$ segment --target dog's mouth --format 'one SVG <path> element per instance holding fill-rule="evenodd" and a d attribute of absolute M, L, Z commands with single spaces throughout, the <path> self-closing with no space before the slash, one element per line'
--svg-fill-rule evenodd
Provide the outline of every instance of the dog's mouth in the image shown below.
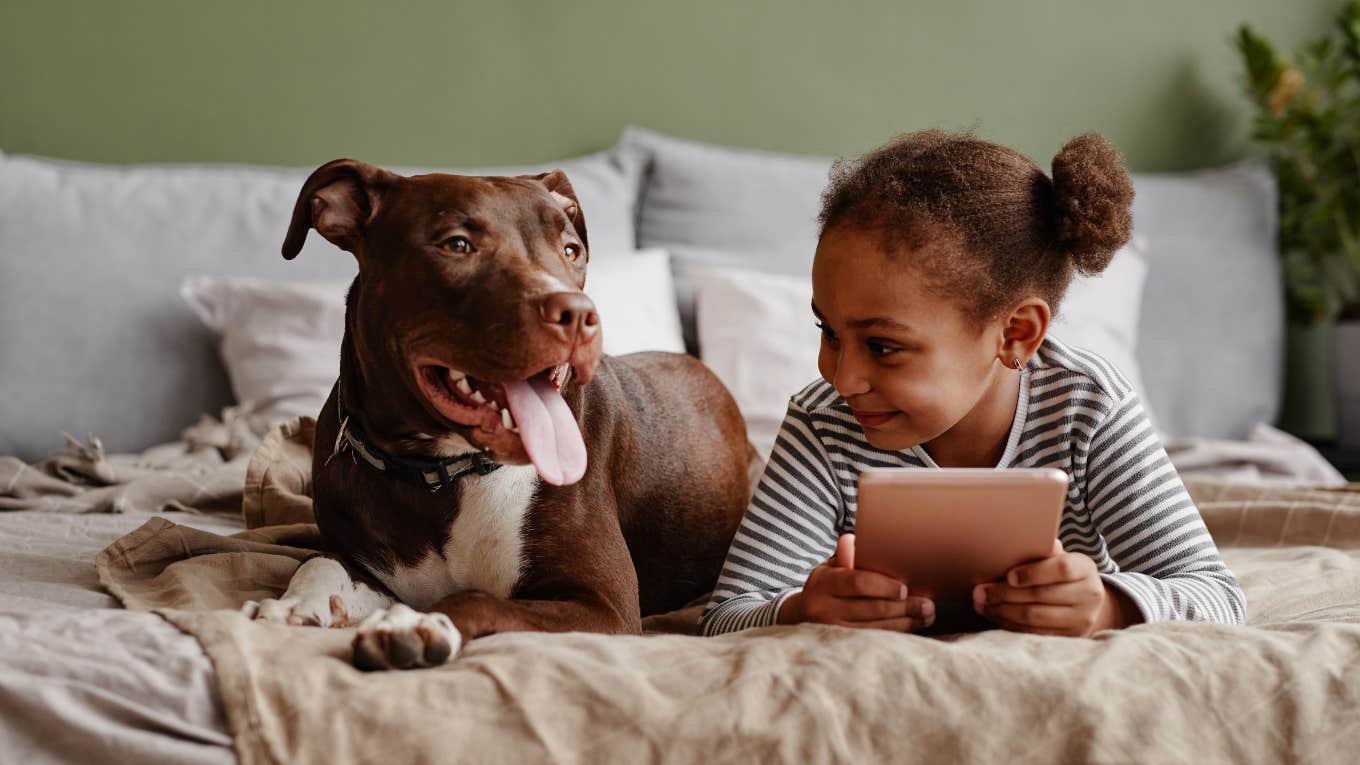
<path fill-rule="evenodd" d="M 569 485 L 581 479 L 587 466 L 586 450 L 578 423 L 559 392 L 571 369 L 567 363 L 547 368 L 521 381 L 502 383 L 480 380 L 427 357 L 416 362 L 416 377 L 423 394 L 439 414 L 454 423 L 469 428 L 469 439 L 475 446 L 490 451 L 501 461 L 531 462 L 544 481 L 555 485 Z"/>

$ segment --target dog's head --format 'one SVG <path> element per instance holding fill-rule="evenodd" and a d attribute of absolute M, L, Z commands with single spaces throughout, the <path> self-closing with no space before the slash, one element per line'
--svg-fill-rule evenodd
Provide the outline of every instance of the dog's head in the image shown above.
<path fill-rule="evenodd" d="M 533 462 L 544 479 L 555 484 L 573 483 L 584 473 L 586 458 L 580 431 L 559 390 L 570 379 L 588 382 L 601 356 L 601 331 L 594 305 L 583 292 L 589 253 L 585 220 L 570 182 L 561 170 L 534 176 L 482 177 L 434 174 L 405 177 L 356 160 L 338 159 L 316 169 L 302 187 L 282 250 L 285 259 L 297 256 L 310 228 L 357 257 L 360 275 L 350 296 L 351 331 L 365 380 L 374 374 L 398 376 L 436 426 L 460 434 L 475 447 L 490 450 L 503 462 Z"/>

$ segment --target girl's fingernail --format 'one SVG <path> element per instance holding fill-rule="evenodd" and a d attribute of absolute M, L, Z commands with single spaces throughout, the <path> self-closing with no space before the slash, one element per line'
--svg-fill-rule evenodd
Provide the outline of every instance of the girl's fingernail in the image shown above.
<path fill-rule="evenodd" d="M 932 602 L 927 602 L 922 605 L 921 612 L 923 617 L 927 622 L 928 624 L 933 621 L 935 614 L 935 608 Z"/>
<path fill-rule="evenodd" d="M 986 602 L 986 592 L 984 587 L 978 584 L 973 591 L 973 601 L 975 605 L 980 606 Z"/>
<path fill-rule="evenodd" d="M 898 598 L 900 600 L 906 600 L 908 593 L 908 588 L 904 585 L 900 586 Z"/>

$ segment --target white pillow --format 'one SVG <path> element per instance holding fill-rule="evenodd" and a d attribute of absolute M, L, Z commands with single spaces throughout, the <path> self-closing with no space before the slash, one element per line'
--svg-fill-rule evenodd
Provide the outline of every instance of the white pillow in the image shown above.
<path fill-rule="evenodd" d="M 817 368 L 818 334 L 810 307 L 812 292 L 810 278 L 712 267 L 696 273 L 696 321 L 701 356 L 731 391 L 747 422 L 748 437 L 762 454 L 768 458 L 791 395 L 820 376 Z M 1142 384 L 1135 353 L 1140 301 L 1147 269 L 1139 243 L 1121 249 L 1101 277 L 1074 279 L 1051 332 L 1065 342 L 1090 349 L 1110 360 L 1142 395 Z"/>
<path fill-rule="evenodd" d="M 1145 253 L 1145 245 L 1141 237 L 1136 237 L 1118 252 L 1104 272 L 1092 277 L 1077 276 L 1072 283 L 1049 330 L 1050 334 L 1071 345 L 1091 350 L 1107 359 L 1126 377 L 1140 397 L 1149 419 L 1153 419 L 1136 353 L 1142 300 L 1148 269 Z"/>
<path fill-rule="evenodd" d="M 205 325 L 219 336 L 219 350 L 237 402 L 270 423 L 301 415 L 317 416 L 338 375 L 340 349 L 344 331 L 344 299 L 349 281 L 289 282 L 242 278 L 192 276 L 184 279 L 179 292 Z"/>
<path fill-rule="evenodd" d="M 601 320 L 604 352 L 615 356 L 645 350 L 657 350 L 681 353 L 685 351 L 668 252 L 658 249 L 648 249 L 623 257 L 592 258 L 587 273 L 585 292 L 594 302 Z"/>
<path fill-rule="evenodd" d="M 320 411 L 338 374 L 339 351 L 344 334 L 344 297 L 349 281 L 297 282 L 194 276 L 181 283 L 181 295 L 207 327 L 220 337 L 220 352 L 237 401 L 267 422 L 277 422 L 302 414 L 314 416 Z M 664 251 L 652 250 L 625 256 L 604 256 L 590 262 L 586 291 L 595 302 L 601 318 L 605 353 L 616 355 L 645 350 L 684 351 L 668 258 Z"/>
<path fill-rule="evenodd" d="M 812 291 L 810 278 L 724 268 L 713 268 L 694 272 L 696 329 L 701 357 L 729 389 L 744 416 L 749 439 L 767 459 L 785 413 L 790 396 L 820 376 L 817 367 L 819 336 L 811 310 Z"/>

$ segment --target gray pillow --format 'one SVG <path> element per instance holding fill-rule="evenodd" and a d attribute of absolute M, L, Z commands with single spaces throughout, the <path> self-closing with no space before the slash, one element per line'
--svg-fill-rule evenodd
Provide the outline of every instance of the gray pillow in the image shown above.
<path fill-rule="evenodd" d="M 113 166 L 0 154 L 0 392 L 0 453 L 33 460 L 61 445 L 61 432 L 99 435 L 111 451 L 131 451 L 174 438 L 203 412 L 216 413 L 233 399 L 211 334 L 178 296 L 179 283 L 188 275 L 239 276 L 279 280 L 350 279 L 355 272 L 354 259 L 312 233 L 301 258 L 285 262 L 279 251 L 296 196 L 310 169 L 174 165 Z M 463 171 L 490 174 L 518 174 L 560 167 L 567 171 L 589 217 L 592 252 L 632 253 L 640 164 L 629 151 L 614 150 L 537 167 Z"/>
<path fill-rule="evenodd" d="M 1134 205 L 1135 231 L 1146 240 L 1149 267 L 1139 328 L 1138 357 L 1146 381 L 1148 402 L 1164 435 L 1243 439 L 1255 423 L 1274 421 L 1281 392 L 1283 321 L 1281 284 L 1275 251 L 1274 188 L 1269 171 L 1257 164 L 1197 172 L 1132 176 L 1137 194 Z M 675 138 L 638 128 L 628 128 L 621 143 L 643 154 L 648 165 L 638 223 L 639 246 L 667 248 L 672 254 L 687 345 L 696 350 L 692 273 L 706 265 L 808 276 L 816 243 L 816 219 L 831 160 L 734 149 Z"/>
<path fill-rule="evenodd" d="M 1170 436 L 1245 439 L 1256 423 L 1273 423 L 1278 415 L 1283 383 L 1284 325 L 1283 283 L 1276 248 L 1276 200 L 1274 180 L 1268 168 L 1256 162 L 1217 169 L 1173 174 L 1135 174 L 1134 222 L 1136 231 L 1146 239 L 1149 267 L 1140 319 L 1138 355 L 1151 403 L 1158 416 L 1158 425 Z"/>
<path fill-rule="evenodd" d="M 662 246 L 671 253 L 683 330 L 688 349 L 699 352 L 695 327 L 695 274 L 705 267 L 735 268 L 809 277 L 817 236 L 817 215 L 832 160 L 727 148 L 669 137 L 637 127 L 628 127 L 623 134 L 620 145 L 638 150 L 648 162 L 638 220 L 639 247 Z"/>

